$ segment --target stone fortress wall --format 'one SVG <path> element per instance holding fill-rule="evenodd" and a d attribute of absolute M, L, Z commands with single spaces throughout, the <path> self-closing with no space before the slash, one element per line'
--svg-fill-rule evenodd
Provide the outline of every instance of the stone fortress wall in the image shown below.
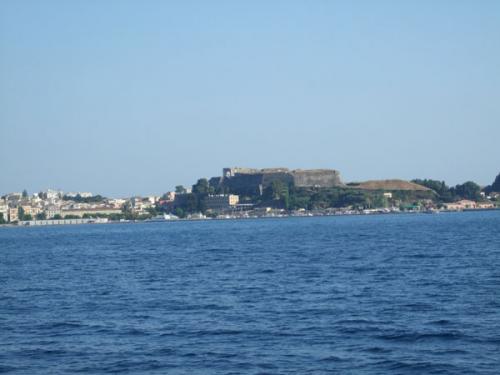
<path fill-rule="evenodd" d="M 329 187 L 344 186 L 341 180 L 339 172 L 335 170 L 329 169 L 313 169 L 311 170 L 296 170 L 292 171 L 295 186 L 300 187 Z"/>
<path fill-rule="evenodd" d="M 342 182 L 338 171 L 331 169 L 291 170 L 287 168 L 268 168 L 264 169 L 244 168 L 235 167 L 237 168 L 223 168 L 223 176 L 220 180 L 221 186 L 233 193 L 250 195 L 255 194 L 262 194 L 262 191 L 269 186 L 275 181 L 280 181 L 287 185 L 293 184 L 298 187 L 330 187 L 345 186 Z"/>

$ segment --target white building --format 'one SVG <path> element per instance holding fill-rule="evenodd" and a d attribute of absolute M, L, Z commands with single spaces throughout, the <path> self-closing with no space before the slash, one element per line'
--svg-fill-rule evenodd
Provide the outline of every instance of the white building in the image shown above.
<path fill-rule="evenodd" d="M 52 218 L 56 215 L 61 215 L 61 211 L 60 207 L 53 205 L 49 205 L 45 210 L 47 218 L 47 219 L 51 219 Z"/>
<path fill-rule="evenodd" d="M 159 197 L 155 196 L 148 196 L 147 198 L 150 203 L 154 205 L 159 199 Z"/>
<path fill-rule="evenodd" d="M 114 199 L 108 199 L 108 204 L 114 207 L 115 208 L 120 208 L 125 204 L 127 200 L 126 199 L 116 198 Z"/>
<path fill-rule="evenodd" d="M 22 199 L 22 193 L 17 192 L 13 192 L 6 195 L 5 198 L 8 202 L 16 202 Z"/>
<path fill-rule="evenodd" d="M 14 222 L 18 221 L 18 207 L 9 207 L 8 212 L 8 221 L 10 222 Z"/>
<path fill-rule="evenodd" d="M 75 198 L 75 197 L 79 196 L 82 198 L 88 198 L 93 197 L 93 194 L 90 192 L 69 192 L 65 194 L 65 195 L 71 198 Z"/>
<path fill-rule="evenodd" d="M 63 191 L 59 190 L 56 190 L 48 189 L 46 192 L 47 199 L 53 200 L 61 198 L 64 194 Z"/>
<path fill-rule="evenodd" d="M 8 221 L 8 206 L 5 200 L 1 199 L 0 200 L 0 213 L 5 221 Z"/>
<path fill-rule="evenodd" d="M 174 192 L 167 192 L 165 195 L 166 201 L 170 201 L 171 202 L 175 200 L 175 197 L 176 193 Z"/>

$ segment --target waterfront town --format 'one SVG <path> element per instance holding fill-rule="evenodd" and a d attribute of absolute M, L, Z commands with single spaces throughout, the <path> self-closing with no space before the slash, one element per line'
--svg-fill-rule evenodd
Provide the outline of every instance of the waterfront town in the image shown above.
<path fill-rule="evenodd" d="M 345 183 L 341 180 L 339 172 L 332 169 L 290 170 L 285 168 L 252 169 L 248 168 L 224 168 L 221 176 L 200 179 L 190 187 L 179 186 L 160 195 L 111 198 L 88 192 L 68 192 L 50 189 L 34 193 L 26 191 L 8 193 L 0 197 L 0 225 L 47 225 L 147 221 L 218 219 L 297 216 L 311 216 L 414 212 L 437 213 L 445 211 L 496 209 L 500 208 L 500 173 L 491 185 L 482 187 L 470 181 L 449 188 L 443 181 L 431 180 L 379 180 Z"/>

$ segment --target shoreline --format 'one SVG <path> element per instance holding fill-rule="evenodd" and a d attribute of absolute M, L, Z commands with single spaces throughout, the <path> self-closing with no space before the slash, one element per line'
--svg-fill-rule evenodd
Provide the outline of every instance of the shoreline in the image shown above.
<path fill-rule="evenodd" d="M 248 220 L 271 219 L 303 218 L 324 217 L 364 216 L 399 215 L 432 214 L 474 212 L 500 211 L 500 207 L 496 208 L 480 209 L 448 210 L 424 211 L 391 211 L 385 212 L 377 210 L 369 212 L 330 213 L 316 214 L 312 213 L 295 215 L 293 214 L 266 215 L 258 216 L 241 216 L 219 217 L 213 218 L 209 217 L 201 218 L 182 218 L 166 220 L 156 220 L 152 219 L 97 222 L 89 221 L 91 222 L 77 223 L 71 222 L 65 223 L 61 223 L 57 219 L 58 223 L 53 223 L 46 219 L 47 224 L 31 224 L 27 223 L 21 224 L 13 224 L 9 223 L 5 224 L 0 224 L 0 228 L 15 228 L 38 227 L 51 227 L 66 226 L 89 225 L 118 224 L 162 223 L 183 222 L 218 221 Z"/>

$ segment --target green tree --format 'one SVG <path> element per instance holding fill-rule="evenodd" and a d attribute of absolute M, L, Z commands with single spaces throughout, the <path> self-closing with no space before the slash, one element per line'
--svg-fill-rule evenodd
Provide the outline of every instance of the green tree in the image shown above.
<path fill-rule="evenodd" d="M 215 190 L 210 186 L 208 180 L 205 178 L 200 178 L 196 184 L 192 186 L 192 193 L 196 198 L 196 208 L 194 211 L 205 213 L 206 209 L 206 197 Z M 193 212 L 193 209 L 188 209 L 188 212 Z"/>
<path fill-rule="evenodd" d="M 3 213 L 0 213 L 0 224 L 6 224 L 6 220 L 4 218 Z"/>
<path fill-rule="evenodd" d="M 25 188 L 22 192 L 22 198 L 24 198 L 24 199 L 28 198 L 28 193 L 26 189 Z"/>
<path fill-rule="evenodd" d="M 21 221 L 25 220 L 24 219 L 25 213 L 24 209 L 20 206 L 18 208 L 18 219 Z"/>
<path fill-rule="evenodd" d="M 263 199 L 269 201 L 274 206 L 282 207 L 283 208 L 288 209 L 290 205 L 290 196 L 289 189 L 288 185 L 279 180 L 275 180 L 264 190 Z"/>
<path fill-rule="evenodd" d="M 186 217 L 185 216 L 185 213 L 183 209 L 179 207 L 177 207 L 174 211 L 174 213 L 177 217 L 182 218 Z"/>
<path fill-rule="evenodd" d="M 487 193 L 496 192 L 500 192 L 500 172 L 496 177 L 493 183 L 493 184 L 488 187 L 487 188 Z"/>
<path fill-rule="evenodd" d="M 477 200 L 481 199 L 481 189 L 479 185 L 471 181 L 468 181 L 463 184 L 456 185 L 455 189 L 454 187 L 454 192 L 457 196 L 461 198 L 473 200 Z"/>
<path fill-rule="evenodd" d="M 187 192 L 186 188 L 182 185 L 177 185 L 175 188 L 175 193 L 178 194 L 183 194 L 187 193 Z"/>
<path fill-rule="evenodd" d="M 150 207 L 146 209 L 149 214 L 153 217 L 158 215 L 159 214 L 158 210 L 154 207 Z"/>
<path fill-rule="evenodd" d="M 114 221 L 118 221 L 124 218 L 124 215 L 119 213 L 114 213 L 109 215 L 109 220 Z"/>
<path fill-rule="evenodd" d="M 56 220 L 60 220 L 64 218 L 59 214 L 55 214 L 52 219 Z"/>
<path fill-rule="evenodd" d="M 206 178 L 202 178 L 198 180 L 196 184 L 192 186 L 192 193 L 199 195 L 205 195 L 209 193 L 209 183 L 207 179 Z"/>
<path fill-rule="evenodd" d="M 33 218 L 31 214 L 25 214 L 23 218 L 24 221 L 29 221 L 33 220 Z"/>
<path fill-rule="evenodd" d="M 45 220 L 46 218 L 46 214 L 45 212 L 41 212 L 37 214 L 36 217 L 37 220 Z"/>
<path fill-rule="evenodd" d="M 388 207 L 388 199 L 381 194 L 375 194 L 372 199 L 372 207 L 375 208 L 383 208 Z"/>
<path fill-rule="evenodd" d="M 428 179 L 415 179 L 411 182 L 421 185 L 430 189 L 437 193 L 439 201 L 450 202 L 455 198 L 454 195 L 453 189 L 447 186 L 445 182 L 436 180 Z"/>
<path fill-rule="evenodd" d="M 79 194 L 75 195 L 77 196 L 72 197 L 65 195 L 61 198 L 64 200 L 68 201 L 72 201 L 80 203 L 98 203 L 103 201 L 108 198 L 106 198 L 100 195 L 97 195 L 89 197 L 83 197 Z"/>
<path fill-rule="evenodd" d="M 191 193 L 187 195 L 184 210 L 187 213 L 193 213 L 197 211 L 198 209 L 198 199 L 197 195 Z"/>
<path fill-rule="evenodd" d="M 299 196 L 295 194 L 291 194 L 293 195 L 290 195 L 290 201 L 289 208 L 292 209 L 306 209 L 309 207 L 310 197 L 308 196 Z"/>
<path fill-rule="evenodd" d="M 197 211 L 200 212 L 205 213 L 207 209 L 206 202 L 206 196 L 208 195 L 202 195 L 204 196 L 199 196 L 197 202 Z"/>
<path fill-rule="evenodd" d="M 76 215 L 68 214 L 69 215 L 65 215 L 64 218 L 65 219 L 80 219 L 80 216 Z"/>
<path fill-rule="evenodd" d="M 338 200 L 335 205 L 332 205 L 332 207 L 348 207 L 350 206 L 356 208 L 361 208 L 368 207 L 369 203 L 368 200 L 369 194 L 365 192 L 358 190 L 352 190 L 343 190 L 339 196 Z"/>

